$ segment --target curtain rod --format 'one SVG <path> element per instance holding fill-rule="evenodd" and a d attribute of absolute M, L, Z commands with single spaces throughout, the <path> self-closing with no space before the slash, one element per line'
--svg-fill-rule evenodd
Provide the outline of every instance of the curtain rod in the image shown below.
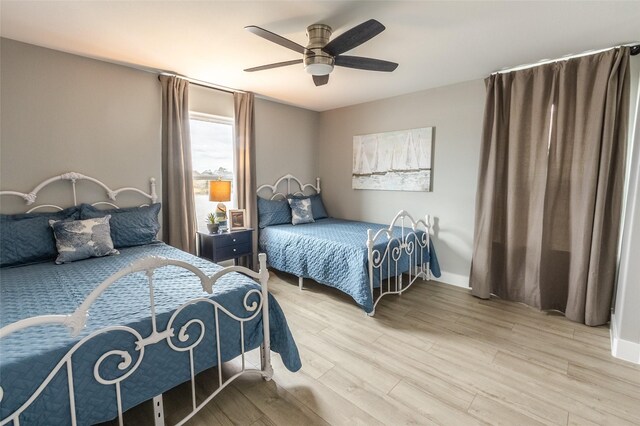
<path fill-rule="evenodd" d="M 220 85 L 218 85 L 201 80 L 195 79 L 182 75 L 175 73 L 163 71 L 159 71 L 159 75 L 175 76 L 186 80 L 193 84 L 203 87 L 225 92 L 233 94 L 234 93 L 248 93 L 241 90 L 235 89 Z"/>
<path fill-rule="evenodd" d="M 535 63 L 519 65 L 517 66 L 493 72 L 491 75 L 510 72 L 520 70 L 526 69 L 541 65 L 568 60 L 574 58 L 591 55 L 603 52 L 620 47 L 626 46 L 630 48 L 630 55 L 634 56 L 640 54 L 640 44 L 632 43 L 628 44 L 617 46 L 596 50 L 588 51 L 577 54 L 573 54 L 565 56 L 560 58 L 552 59 L 546 59 Z"/>

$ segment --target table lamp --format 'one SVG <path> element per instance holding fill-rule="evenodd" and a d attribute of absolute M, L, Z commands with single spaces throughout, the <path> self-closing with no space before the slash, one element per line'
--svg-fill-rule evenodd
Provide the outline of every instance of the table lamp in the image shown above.
<path fill-rule="evenodd" d="M 223 203 L 231 200 L 231 181 L 218 179 L 218 180 L 209 181 L 209 201 L 214 202 L 219 202 L 215 211 L 216 220 L 221 229 L 222 230 L 226 230 L 226 207 Z"/>

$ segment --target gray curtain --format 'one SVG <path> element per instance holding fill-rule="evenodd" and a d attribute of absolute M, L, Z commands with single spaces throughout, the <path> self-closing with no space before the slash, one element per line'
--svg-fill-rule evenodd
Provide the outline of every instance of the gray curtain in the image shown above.
<path fill-rule="evenodd" d="M 168 244 L 193 254 L 196 254 L 196 238 L 195 205 L 193 187 L 191 149 L 189 120 L 188 81 L 179 77 L 160 75 L 159 79 L 162 87 L 162 173 L 163 219 L 163 238 Z"/>
<path fill-rule="evenodd" d="M 474 248 L 470 279 L 473 294 L 484 299 L 493 294 L 505 299 L 523 302 L 539 309 L 563 311 L 569 319 L 593 326 L 605 324 L 609 319 L 614 286 L 624 172 L 629 100 L 629 49 L 624 47 L 596 54 L 508 73 L 491 75 L 486 81 L 487 91 L 476 206 Z"/>
<path fill-rule="evenodd" d="M 252 264 L 247 266 L 257 271 L 257 252 L 258 224 L 256 182 L 255 142 L 254 121 L 254 95 L 250 93 L 243 93 L 235 92 L 234 97 L 235 127 L 235 149 L 234 153 L 235 169 L 235 187 L 238 200 L 238 209 L 246 209 L 247 226 L 254 229 L 252 242 L 254 255 Z"/>

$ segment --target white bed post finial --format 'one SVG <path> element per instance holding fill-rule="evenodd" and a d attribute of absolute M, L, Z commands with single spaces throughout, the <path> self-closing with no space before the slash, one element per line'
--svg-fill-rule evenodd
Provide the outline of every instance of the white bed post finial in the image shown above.
<path fill-rule="evenodd" d="M 156 179 L 152 177 L 153 178 L 150 178 L 151 193 L 151 197 L 152 203 L 156 203 L 158 198 L 156 190 Z"/>
<path fill-rule="evenodd" d="M 23 197 L 28 205 L 32 205 L 36 200 L 36 193 L 32 192 L 31 193 L 25 194 L 23 194 Z M 9 192 L 8 190 L 7 193 Z"/>
<path fill-rule="evenodd" d="M 320 183 L 320 179 L 318 176 L 316 179 L 316 189 L 317 193 L 320 193 L 321 191 Z"/>
<path fill-rule="evenodd" d="M 263 342 L 261 346 L 261 369 L 265 380 L 271 380 L 273 373 L 270 357 L 270 328 L 269 323 L 268 282 L 269 274 L 266 263 L 266 254 L 261 252 L 258 256 L 259 260 L 259 270 L 262 299 L 263 338 Z"/>

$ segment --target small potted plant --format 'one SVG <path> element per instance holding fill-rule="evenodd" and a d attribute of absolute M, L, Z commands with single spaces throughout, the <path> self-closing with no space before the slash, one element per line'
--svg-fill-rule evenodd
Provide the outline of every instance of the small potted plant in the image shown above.
<path fill-rule="evenodd" d="M 218 232 L 219 226 L 217 222 L 216 221 L 216 217 L 213 213 L 209 213 L 207 217 L 207 228 L 209 232 L 209 233 L 213 234 Z"/>

